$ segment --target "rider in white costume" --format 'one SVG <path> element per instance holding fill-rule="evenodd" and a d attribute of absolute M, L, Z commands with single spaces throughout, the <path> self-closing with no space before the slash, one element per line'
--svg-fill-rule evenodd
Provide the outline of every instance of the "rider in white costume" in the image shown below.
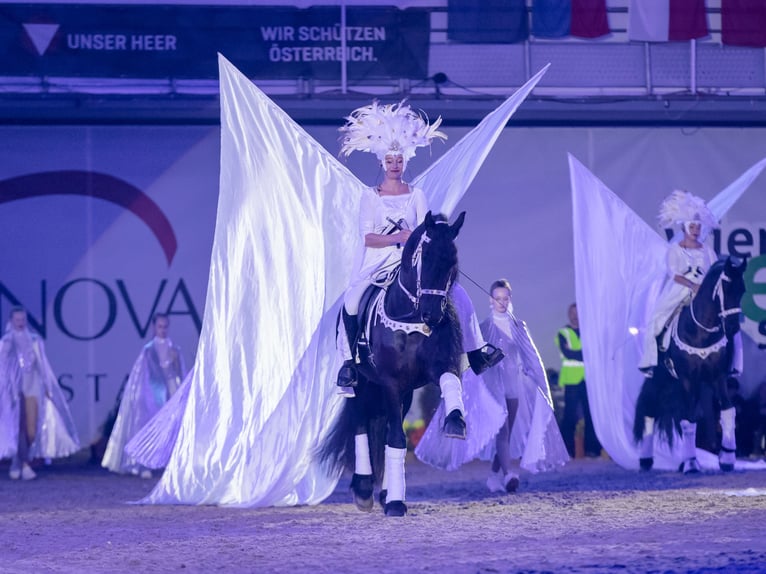
<path fill-rule="evenodd" d="M 342 329 L 339 329 L 338 347 L 345 361 L 338 374 L 338 386 L 347 388 L 356 384 L 356 342 L 359 330 L 357 317 L 360 299 L 370 284 L 386 284 L 400 263 L 402 248 L 413 230 L 422 222 L 428 210 L 426 199 L 422 191 L 403 182 L 402 177 L 408 160 L 414 157 L 416 148 L 429 145 L 434 138 L 446 139 L 446 135 L 438 130 L 442 118 L 429 125 L 406 104 L 382 105 L 375 103 L 356 109 L 347 119 L 347 124 L 340 130 L 345 134 L 341 152 L 347 156 L 356 150 L 375 153 L 385 172 L 384 181 L 377 187 L 367 189 L 360 203 L 359 230 L 365 244 L 357 270 L 344 295 Z M 463 343 L 471 367 L 478 373 L 498 363 L 502 358 L 502 352 L 484 342 L 471 301 L 464 289 L 457 283 L 452 286 L 450 294 L 461 324 Z M 448 390 L 441 388 L 445 397 L 453 394 L 452 384 Z M 457 408 L 464 413 L 462 402 L 455 399 Z"/>
<path fill-rule="evenodd" d="M 703 200 L 686 191 L 676 190 L 663 202 L 658 219 L 663 226 L 681 225 L 683 235 L 681 241 L 669 244 L 666 258 L 668 277 L 664 287 L 655 305 L 653 315 L 645 330 L 642 358 L 639 363 L 639 368 L 647 376 L 651 376 L 658 360 L 658 351 L 656 339 L 679 309 L 684 305 L 689 303 L 696 293 L 705 275 L 717 258 L 715 252 L 704 242 L 710 230 L 719 226 L 717 221 Z M 741 340 L 737 335 L 734 342 L 733 371 L 741 372 L 742 366 Z"/>

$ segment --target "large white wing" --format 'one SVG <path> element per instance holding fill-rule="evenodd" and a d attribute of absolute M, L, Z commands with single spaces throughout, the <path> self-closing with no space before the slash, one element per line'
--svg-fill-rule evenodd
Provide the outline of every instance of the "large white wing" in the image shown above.
<path fill-rule="evenodd" d="M 313 461 L 313 453 L 342 403 L 335 394 L 335 321 L 342 294 L 351 277 L 353 254 L 359 252 L 358 205 L 365 186 L 227 61 L 220 56 L 221 116 L 221 166 L 219 200 L 205 312 L 188 404 L 175 447 L 165 473 L 145 502 L 250 506 L 314 504 L 329 496 L 338 480 Z M 519 98 L 497 118 L 492 135 L 483 135 L 483 129 L 445 154 L 442 165 L 469 172 L 442 190 L 442 168 L 429 170 L 419 181 L 438 191 L 439 202 L 455 206 L 478 168 L 469 162 L 483 160 L 508 119 L 524 97 Z"/>
<path fill-rule="evenodd" d="M 428 199 L 429 208 L 435 213 L 442 213 L 447 216 L 451 215 L 454 209 L 467 190 L 490 151 L 511 117 L 532 91 L 550 66 L 549 63 L 497 108 L 489 114 L 472 130 L 420 175 L 413 180 L 413 184 L 423 189 Z"/>

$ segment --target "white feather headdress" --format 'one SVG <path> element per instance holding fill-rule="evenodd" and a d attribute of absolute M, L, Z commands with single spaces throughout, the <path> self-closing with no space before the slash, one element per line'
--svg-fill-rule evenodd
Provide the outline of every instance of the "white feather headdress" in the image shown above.
<path fill-rule="evenodd" d="M 680 190 L 674 190 L 671 195 L 664 200 L 660 208 L 660 212 L 658 218 L 661 225 L 668 226 L 696 221 L 709 229 L 717 227 L 718 223 L 715 217 L 706 204 L 702 199 L 686 191 Z"/>
<path fill-rule="evenodd" d="M 434 138 L 446 139 L 447 135 L 437 129 L 441 123 L 441 117 L 429 125 L 426 117 L 414 111 L 402 101 L 398 104 L 381 105 L 376 100 L 372 104 L 358 108 L 346 118 L 347 122 L 340 130 L 343 134 L 341 153 L 348 156 L 354 151 L 373 152 L 381 162 L 388 155 L 402 155 L 405 162 L 415 156 L 416 148 L 428 146 Z"/>

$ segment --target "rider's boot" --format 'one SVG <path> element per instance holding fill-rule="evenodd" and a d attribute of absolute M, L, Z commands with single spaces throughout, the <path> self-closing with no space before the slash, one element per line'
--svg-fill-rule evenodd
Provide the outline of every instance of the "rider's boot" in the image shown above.
<path fill-rule="evenodd" d="M 341 387 L 351 387 L 356 386 L 358 380 L 357 375 L 356 362 L 354 358 L 356 355 L 356 344 L 358 336 L 358 326 L 357 315 L 349 315 L 344 307 L 341 314 L 349 345 L 352 359 L 345 360 L 339 371 L 337 379 L 337 385 Z"/>
<path fill-rule="evenodd" d="M 442 431 L 445 436 L 451 438 L 466 439 L 466 425 L 464 417 L 465 409 L 462 397 L 462 384 L 459 378 L 452 373 L 444 373 L 440 378 L 439 384 L 445 405 L 445 412 L 446 414 Z"/>
<path fill-rule="evenodd" d="M 468 360 L 471 368 L 477 375 L 498 364 L 504 357 L 504 353 L 498 348 L 488 343 L 482 347 L 467 353 Z"/>

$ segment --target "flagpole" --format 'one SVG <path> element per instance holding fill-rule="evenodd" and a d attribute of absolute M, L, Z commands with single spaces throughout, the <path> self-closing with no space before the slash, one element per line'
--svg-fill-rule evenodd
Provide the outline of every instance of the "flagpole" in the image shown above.
<path fill-rule="evenodd" d="M 346 2 L 343 0 L 341 3 L 341 52 L 342 56 L 341 61 L 341 94 L 347 94 L 347 62 L 346 29 Z"/>

